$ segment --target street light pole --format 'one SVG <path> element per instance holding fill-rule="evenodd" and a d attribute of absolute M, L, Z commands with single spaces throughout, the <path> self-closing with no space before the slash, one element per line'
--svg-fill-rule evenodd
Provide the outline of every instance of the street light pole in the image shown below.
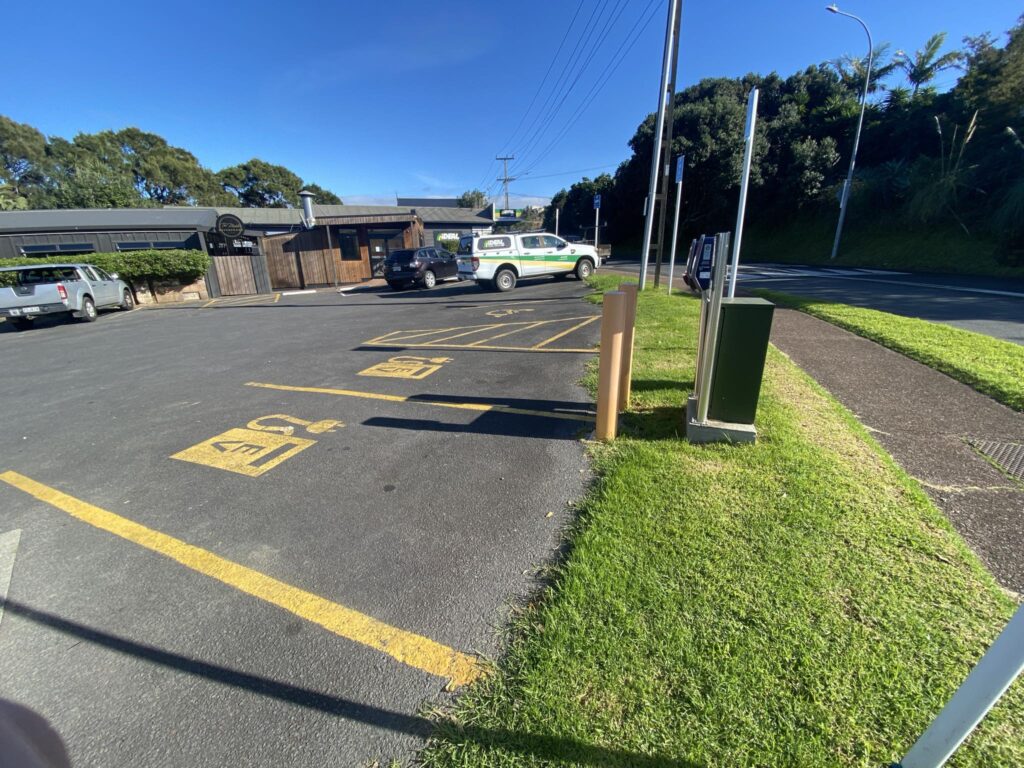
<path fill-rule="evenodd" d="M 873 60 L 873 42 L 869 28 L 863 20 L 855 15 L 842 11 L 834 3 L 826 8 L 829 12 L 851 18 L 858 22 L 864 30 L 867 36 L 869 46 L 863 93 L 848 174 L 842 190 L 840 205 L 840 214 L 831 255 L 831 259 L 835 259 L 838 253 L 847 207 L 849 195 L 854 173 L 857 154 L 865 111 Z"/>

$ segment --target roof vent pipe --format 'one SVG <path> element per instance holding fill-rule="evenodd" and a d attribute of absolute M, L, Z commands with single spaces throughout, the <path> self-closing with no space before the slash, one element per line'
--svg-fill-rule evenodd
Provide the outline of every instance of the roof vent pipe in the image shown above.
<path fill-rule="evenodd" d="M 314 193 L 307 190 L 301 190 L 298 194 L 302 200 L 303 217 L 303 223 L 306 229 L 310 229 L 315 226 L 316 220 L 313 211 L 313 203 Z"/>

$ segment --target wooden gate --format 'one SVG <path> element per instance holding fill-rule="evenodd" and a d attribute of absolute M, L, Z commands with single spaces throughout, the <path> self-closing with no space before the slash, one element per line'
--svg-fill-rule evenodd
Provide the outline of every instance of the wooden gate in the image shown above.
<path fill-rule="evenodd" d="M 291 289 L 330 285 L 335 281 L 333 255 L 327 247 L 325 234 L 321 227 L 295 234 L 266 237 L 263 241 L 263 249 L 266 256 L 272 287 L 276 289 Z"/>
<path fill-rule="evenodd" d="M 256 285 L 252 267 L 251 257 L 246 255 L 239 255 L 235 256 L 213 256 L 213 263 L 216 269 L 217 277 L 221 295 L 244 295 L 257 293 Z"/>

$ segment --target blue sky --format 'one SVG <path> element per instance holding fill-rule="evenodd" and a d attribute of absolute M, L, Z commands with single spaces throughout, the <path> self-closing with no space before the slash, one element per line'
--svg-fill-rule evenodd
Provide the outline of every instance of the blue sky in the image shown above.
<path fill-rule="evenodd" d="M 266 2 L 85 3 L 57 0 L 47 3 L 9 3 L 4 12 L 6 29 L 17 30 L 0 88 L 0 113 L 58 136 L 136 125 L 190 150 L 213 170 L 255 157 L 288 166 L 305 179 L 334 190 L 348 202 L 393 203 L 394 196 L 441 196 L 492 186 L 500 168 L 492 159 L 499 151 L 518 155 L 512 169 L 528 173 L 511 186 L 519 200 L 550 195 L 582 176 L 613 170 L 630 153 L 627 144 L 642 116 L 655 109 L 667 0 L 521 0 L 513 4 L 464 0 L 276 3 Z M 811 64 L 866 50 L 865 34 L 855 22 L 825 12 L 826 0 L 684 0 L 679 75 L 682 87 L 704 77 L 775 71 L 785 75 Z M 913 52 L 934 31 L 948 32 L 947 46 L 989 30 L 1000 38 L 1022 11 L 1014 0 L 848 0 L 839 6 L 866 19 L 877 41 Z M 951 86 L 956 74 L 946 72 L 939 85 Z M 537 90 L 557 51 L 546 87 Z M 576 47 L 589 21 L 590 35 Z"/>

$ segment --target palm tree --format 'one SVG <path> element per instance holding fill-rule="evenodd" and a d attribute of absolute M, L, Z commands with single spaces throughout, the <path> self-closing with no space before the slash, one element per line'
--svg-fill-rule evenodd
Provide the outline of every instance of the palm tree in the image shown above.
<path fill-rule="evenodd" d="M 866 57 L 847 54 L 831 62 L 845 87 L 852 93 L 859 96 L 860 90 L 863 86 L 867 61 Z M 874 47 L 871 77 L 869 85 L 869 93 L 874 93 L 879 90 L 885 90 L 886 86 L 881 82 L 897 68 L 897 63 L 890 61 L 886 61 L 890 44 L 883 42 Z"/>
<path fill-rule="evenodd" d="M 923 48 L 916 51 L 912 58 L 903 51 L 897 51 L 894 58 L 894 63 L 906 73 L 906 77 L 912 87 L 912 96 L 916 96 L 921 87 L 927 87 L 939 73 L 948 69 L 959 67 L 964 55 L 963 51 L 950 51 L 940 56 L 939 52 L 943 45 L 946 37 L 946 32 L 940 32 L 931 36 L 926 42 Z"/>

